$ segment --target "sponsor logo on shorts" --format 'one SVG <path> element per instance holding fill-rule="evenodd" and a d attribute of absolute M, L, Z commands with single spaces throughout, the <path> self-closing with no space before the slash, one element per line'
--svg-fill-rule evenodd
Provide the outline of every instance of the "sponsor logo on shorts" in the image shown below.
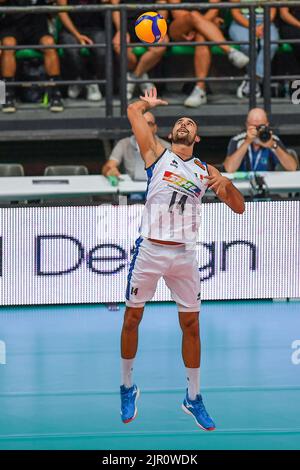
<path fill-rule="evenodd" d="M 181 176 L 169 171 L 165 171 L 163 178 L 163 180 L 164 180 L 180 188 L 184 189 L 190 193 L 196 196 L 199 196 L 201 192 L 201 189 L 192 182 Z"/>

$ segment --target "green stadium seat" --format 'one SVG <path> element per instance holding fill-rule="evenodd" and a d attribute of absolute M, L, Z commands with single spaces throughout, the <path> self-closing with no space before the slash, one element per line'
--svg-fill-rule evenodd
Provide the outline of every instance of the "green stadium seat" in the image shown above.
<path fill-rule="evenodd" d="M 43 56 L 42 52 L 32 49 L 24 49 L 22 50 L 18 50 L 16 53 L 16 58 L 19 60 L 33 59 L 38 58 L 42 58 Z"/>
<path fill-rule="evenodd" d="M 194 55 L 194 46 L 191 46 L 187 45 L 185 46 L 173 46 L 169 48 L 166 54 L 167 57 L 172 56 Z M 138 47 L 133 48 L 133 53 L 138 57 L 142 56 L 145 52 L 146 52 L 147 48 L 142 46 L 138 46 Z M 218 46 L 212 46 L 211 50 L 213 55 L 224 55 L 224 51 Z M 234 47 L 238 49 L 239 49 L 239 46 L 232 46 Z"/>

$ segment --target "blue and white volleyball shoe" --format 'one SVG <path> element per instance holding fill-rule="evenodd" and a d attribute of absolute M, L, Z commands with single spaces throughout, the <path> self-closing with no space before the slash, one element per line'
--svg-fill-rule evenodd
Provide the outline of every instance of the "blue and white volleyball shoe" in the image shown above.
<path fill-rule="evenodd" d="M 140 393 L 138 387 L 134 384 L 131 388 L 126 388 L 123 384 L 120 388 L 121 402 L 121 416 L 122 422 L 126 424 L 134 420 L 137 414 L 137 410 L 136 403 Z"/>
<path fill-rule="evenodd" d="M 188 390 L 186 396 L 183 402 L 182 407 L 183 411 L 187 414 L 192 415 L 195 420 L 196 424 L 202 429 L 206 431 L 214 431 L 216 426 L 214 422 L 207 412 L 203 403 L 202 397 L 199 393 L 195 400 L 190 400 L 188 396 Z"/>

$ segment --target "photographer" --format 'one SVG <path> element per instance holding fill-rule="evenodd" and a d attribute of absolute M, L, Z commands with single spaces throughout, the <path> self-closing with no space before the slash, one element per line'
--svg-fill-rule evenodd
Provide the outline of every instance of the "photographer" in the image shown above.
<path fill-rule="evenodd" d="M 227 156 L 224 162 L 225 171 L 232 173 L 236 171 L 275 171 L 276 167 L 279 163 L 287 171 L 297 171 L 297 163 L 294 157 L 288 153 L 285 147 L 278 136 L 274 135 L 270 128 L 267 116 L 264 110 L 259 108 L 253 108 L 248 114 L 246 124 L 246 131 L 239 134 L 232 138 L 229 143 L 227 152 Z"/>

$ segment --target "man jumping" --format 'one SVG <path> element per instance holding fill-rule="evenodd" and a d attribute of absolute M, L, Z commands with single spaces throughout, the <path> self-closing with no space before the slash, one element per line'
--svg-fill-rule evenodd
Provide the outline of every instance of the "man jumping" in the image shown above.
<path fill-rule="evenodd" d="M 186 413 L 193 416 L 198 426 L 206 431 L 215 430 L 215 424 L 205 409 L 200 392 L 200 346 L 199 323 L 200 299 L 200 278 L 196 250 L 200 217 L 201 200 L 208 186 L 214 191 L 220 200 L 224 202 L 235 212 L 240 214 L 244 213 L 244 198 L 227 177 L 222 176 L 216 168 L 203 162 L 193 155 L 194 144 L 199 141 L 197 122 L 188 117 L 181 117 L 176 122 L 169 137 L 172 142 L 171 150 L 166 149 L 153 136 L 143 114 L 156 106 L 169 104 L 158 97 L 154 87 L 136 102 L 128 106 L 128 117 L 145 163 L 148 179 L 147 195 L 140 228 L 140 236 L 137 240 L 129 271 L 126 293 L 126 308 L 121 338 L 122 373 L 121 398 L 121 418 L 124 423 L 128 423 L 136 417 L 137 411 L 136 402 L 139 395 L 139 390 L 132 380 L 133 365 L 138 345 L 138 328 L 143 314 L 145 302 L 150 301 L 155 292 L 158 281 L 162 276 L 170 291 L 179 311 L 179 321 L 182 332 L 182 354 L 187 376 L 187 391 L 182 406 Z"/>

